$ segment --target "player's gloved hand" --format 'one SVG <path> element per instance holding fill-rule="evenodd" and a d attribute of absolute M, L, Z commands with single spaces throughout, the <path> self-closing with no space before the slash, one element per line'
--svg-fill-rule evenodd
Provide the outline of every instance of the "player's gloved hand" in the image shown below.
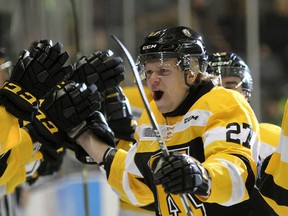
<path fill-rule="evenodd" d="M 65 153 L 66 152 L 65 147 L 63 147 L 54 151 L 55 150 L 50 148 L 46 145 L 42 145 L 40 149 L 41 154 L 42 152 L 43 157 L 43 161 L 42 161 L 40 166 L 37 171 L 39 176 L 43 176 L 50 175 L 54 173 L 59 171 L 63 162 L 63 160 Z"/>
<path fill-rule="evenodd" d="M 104 116 L 101 112 L 97 111 L 96 111 L 88 118 L 87 119 L 87 124 L 79 130 L 73 130 L 69 133 L 68 134 L 75 140 L 84 132 L 87 130 L 91 130 L 97 137 L 112 147 L 115 147 L 114 137 L 114 133 L 113 132 L 108 125 Z M 77 145 L 75 152 L 76 157 L 80 162 L 85 163 L 96 163 L 87 153 L 80 145 Z"/>
<path fill-rule="evenodd" d="M 43 158 L 40 163 L 40 165 L 36 171 L 32 176 L 28 176 L 26 180 L 27 184 L 28 182 L 30 186 L 31 185 L 35 183 L 39 177 L 44 176 L 51 175 L 58 172 L 60 169 L 63 162 L 63 159 L 66 151 L 63 147 L 57 150 L 49 148 L 47 145 L 42 145 L 40 149 L 41 154 L 42 152 Z"/>
<path fill-rule="evenodd" d="M 9 81 L 5 82 L 0 92 L 0 103 L 5 105 L 7 111 L 8 111 L 19 119 L 31 121 L 37 112 L 38 104 L 38 99 L 42 98 L 58 84 L 64 79 L 64 77 L 72 71 L 72 66 L 63 67 L 69 56 L 67 52 L 61 52 L 62 44 L 56 43 L 53 47 L 51 41 L 45 40 L 41 40 L 38 44 L 31 52 L 24 50 L 22 51 L 16 64 L 13 68 L 11 76 Z"/>
<path fill-rule="evenodd" d="M 210 193 L 210 179 L 209 174 L 199 161 L 189 156 L 184 154 L 179 154 L 178 152 L 174 152 L 166 158 L 162 156 L 154 161 L 152 165 L 152 170 L 154 178 L 155 184 L 161 184 L 163 187 L 166 193 L 179 194 L 194 194 L 204 196 L 208 196 Z"/>
<path fill-rule="evenodd" d="M 129 101 L 123 92 L 123 91 L 120 86 L 116 86 L 118 87 L 113 87 L 104 91 L 105 96 L 105 100 L 104 105 L 106 117 L 109 127 L 111 128 L 115 135 L 115 137 L 119 139 L 123 139 L 129 141 L 135 141 L 134 138 L 134 134 L 137 122 L 133 119 L 131 107 Z"/>
<path fill-rule="evenodd" d="M 75 70 L 69 79 L 73 80 L 73 81 L 81 83 L 85 83 L 88 85 L 95 84 L 100 92 L 101 92 L 110 87 L 117 86 L 120 82 L 124 80 L 124 73 L 123 75 L 124 70 L 123 61 L 121 57 L 116 57 L 112 58 L 113 53 L 110 49 L 106 51 L 98 51 L 94 53 L 87 57 L 85 56 L 81 57 L 75 64 L 74 67 L 76 68 Z"/>
<path fill-rule="evenodd" d="M 101 107 L 101 96 L 99 92 L 93 92 L 84 84 L 80 84 L 70 81 L 60 88 L 53 91 L 45 98 L 41 104 L 35 119 L 34 121 L 26 126 L 28 129 L 30 134 L 33 138 L 41 143 L 57 150 L 64 145 L 73 150 L 76 145 L 73 140 L 68 137 L 67 132 L 78 127 L 84 123 L 85 126 L 85 120 Z M 53 147 L 50 145 L 53 144 Z"/>

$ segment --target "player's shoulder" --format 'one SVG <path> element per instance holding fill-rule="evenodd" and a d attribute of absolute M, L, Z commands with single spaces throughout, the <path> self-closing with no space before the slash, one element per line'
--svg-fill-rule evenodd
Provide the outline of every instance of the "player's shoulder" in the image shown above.
<path fill-rule="evenodd" d="M 260 137 L 261 143 L 265 143 L 273 147 L 274 148 L 276 148 L 278 145 L 281 134 L 281 127 L 277 125 L 269 123 L 259 123 L 260 133 Z M 271 153 L 269 150 L 269 154 L 265 154 L 267 155 L 271 154 L 274 150 Z M 265 149 L 265 148 L 262 147 L 262 149 Z M 267 147 L 266 150 L 267 152 Z M 263 154 L 262 152 L 260 153 Z M 264 150 L 260 150 L 262 151 Z"/>
<path fill-rule="evenodd" d="M 259 122 L 260 130 L 262 130 L 266 132 L 280 133 L 281 129 L 281 127 L 277 125 L 269 123 L 263 122 L 261 122 L 260 124 Z"/>
<path fill-rule="evenodd" d="M 232 100 L 230 101 L 235 100 L 246 101 L 242 94 L 237 91 L 230 89 L 225 88 L 221 86 L 217 86 L 212 89 L 211 88 L 210 94 L 207 94 L 211 97 L 215 99 L 213 100 L 221 101 L 218 99 Z"/>
<path fill-rule="evenodd" d="M 206 108 L 214 112 L 222 111 L 226 110 L 233 109 L 233 107 L 239 106 L 243 108 L 252 112 L 251 107 L 249 104 L 242 95 L 238 92 L 234 90 L 226 89 L 222 87 L 218 86 L 216 86 L 207 93 L 200 98 L 197 102 L 197 106 L 198 106 L 202 108 L 208 107 Z"/>

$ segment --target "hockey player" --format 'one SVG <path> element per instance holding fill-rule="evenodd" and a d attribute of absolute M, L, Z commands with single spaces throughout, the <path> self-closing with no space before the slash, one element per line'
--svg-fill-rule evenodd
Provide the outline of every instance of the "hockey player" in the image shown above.
<path fill-rule="evenodd" d="M 31 52 L 27 51 L 23 51 L 12 71 L 10 79 L 6 80 L 3 86 L 0 90 L 0 123 L 1 136 L 0 141 L 1 150 L 0 170 L 1 174 L 0 183 L 1 191 L 2 195 L 14 192 L 15 187 L 27 180 L 28 176 L 31 183 L 30 176 L 34 180 L 40 175 L 46 175 L 51 174 L 59 169 L 63 156 L 63 146 L 52 142 L 45 137 L 39 140 L 31 126 L 36 123 L 49 131 L 59 135 L 60 133 L 46 117 L 43 110 L 50 110 L 50 112 L 55 112 L 55 106 L 63 112 L 64 109 L 66 117 L 74 120 L 68 123 L 70 124 L 78 119 L 84 120 L 77 115 L 77 111 L 81 112 L 85 119 L 93 113 L 95 106 L 99 101 L 92 100 L 94 96 L 91 93 L 84 85 L 73 83 L 66 83 L 60 90 L 56 85 L 63 81 L 64 77 L 72 71 L 72 66 L 63 66 L 68 58 L 68 53 L 61 51 L 62 46 L 59 42 L 53 46 L 49 41 L 43 40 L 38 43 Z M 65 100 L 65 105 L 56 103 L 60 99 Z M 21 127 L 22 121 L 27 119 L 28 123 Z M 84 110 L 89 110 L 86 116 L 83 114 Z M 39 108 L 38 99 L 43 101 Z M 32 162 L 34 166 L 27 166 Z M 69 109 L 72 103 L 73 109 Z M 73 107 L 77 106 L 76 111 Z M 90 112 L 89 107 L 93 108 Z M 43 140 L 47 141 L 38 143 Z M 57 117 L 57 113 L 53 116 Z"/>
<path fill-rule="evenodd" d="M 251 94 L 253 90 L 253 80 L 251 76 L 249 67 L 248 66 L 241 57 L 234 53 L 226 52 L 220 53 L 214 53 L 209 56 L 209 67 L 208 72 L 219 77 L 221 83 L 224 88 L 231 89 L 239 92 L 249 102 L 251 99 Z M 280 133 L 281 128 L 279 126 L 267 123 L 260 123 L 261 142 L 259 150 L 260 158 L 262 160 L 274 152 L 279 141 Z"/>
<path fill-rule="evenodd" d="M 274 153 L 265 158 L 262 167 L 259 180 L 257 183 L 259 189 L 266 202 L 270 205 L 277 214 L 278 215 L 287 215 L 288 211 L 287 192 L 288 192 L 287 175 L 288 171 L 287 166 L 288 162 L 287 156 L 288 134 L 288 101 L 287 99 L 285 106 L 281 129 L 280 138 L 279 143 Z"/>
<path fill-rule="evenodd" d="M 258 122 L 248 103 L 240 94 L 217 86 L 217 78 L 210 77 L 206 72 L 207 61 L 208 57 L 201 37 L 190 28 L 179 26 L 152 32 L 148 35 L 140 49 L 139 65 L 154 99 L 150 104 L 160 128 L 162 136 L 170 152 L 169 156 L 165 157 L 160 149 L 150 121 L 146 112 L 140 118 L 135 135 L 137 142 L 128 152 L 115 148 L 114 137 L 109 128 L 105 127 L 105 121 L 102 121 L 100 134 L 99 127 L 95 122 L 87 122 L 91 129 L 76 135 L 77 141 L 94 160 L 101 165 L 109 183 L 120 195 L 122 199 L 135 205 L 142 206 L 154 202 L 156 215 L 187 215 L 186 209 L 181 200 L 179 194 L 186 194 L 191 208 L 194 215 L 214 215 L 213 206 L 217 205 L 230 206 L 247 200 L 255 182 L 256 170 L 256 165 L 250 149 L 258 146 Z"/>
<path fill-rule="evenodd" d="M 209 73 L 218 76 L 221 81 L 223 87 L 237 91 L 249 102 L 251 99 L 251 94 L 253 90 L 253 82 L 248 65 L 244 61 L 241 57 L 234 53 L 228 52 L 224 52 L 220 53 L 214 53 L 209 56 Z M 261 175 L 266 176 L 265 167 L 267 165 L 261 166 L 264 160 L 266 164 L 278 145 L 280 137 L 281 128 L 276 125 L 268 123 L 260 123 L 260 141 L 259 152 L 258 173 L 262 173 L 259 177 L 257 181 L 257 186 L 262 185 L 262 182 L 265 182 Z M 267 208 L 263 203 L 263 199 L 257 196 L 259 191 L 255 191 L 254 196 L 251 202 L 254 214 L 260 215 L 274 215 L 275 213 L 271 208 Z M 269 188 L 276 183 L 272 182 L 269 184 Z M 255 208 L 253 208 L 256 201 L 259 205 Z M 280 215 L 285 215 L 283 211 L 282 213 L 276 212 Z M 259 207 L 261 202 L 262 206 L 260 209 Z M 275 209 L 271 204 L 270 206 L 275 210 Z M 257 201 L 253 200 L 257 198 Z"/>
<path fill-rule="evenodd" d="M 24 50 L 21 54 L 16 64 L 13 68 L 10 78 L 6 80 L 3 86 L 0 90 L 0 120 L 1 124 L 0 128 L 1 134 L 0 138 L 1 170 L 1 176 L 0 181 L 2 194 L 13 192 L 16 186 L 22 183 L 26 180 L 26 176 L 25 165 L 33 160 L 42 159 L 35 151 L 33 154 L 33 146 L 30 136 L 25 129 L 20 128 L 19 121 L 27 120 L 31 121 L 37 112 L 37 100 L 45 96 L 51 89 L 55 88 L 58 83 L 62 81 L 67 72 L 71 67 L 62 68 L 68 57 L 67 52 L 61 52 L 62 45 L 57 42 L 54 46 L 48 41 L 43 39 L 31 53 Z"/>
<path fill-rule="evenodd" d="M 19 209 L 19 196 L 21 196 L 21 193 L 23 189 L 19 187 L 19 189 L 18 187 L 20 193 L 16 193 L 6 194 L 1 197 L 0 202 L 0 215 L 7 215 L 16 216 Z M 12 63 L 9 59 L 6 53 L 6 48 L 2 47 L 0 49 L 0 86 L 2 86 L 6 80 L 8 80 L 10 76 L 10 74 L 12 67 Z"/>
<path fill-rule="evenodd" d="M 13 70 L 11 79 L 6 81 L 2 90 L 1 88 L 1 115 L 3 121 L 8 121 L 8 125 L 1 124 L 3 134 L 1 142 L 1 147 L 7 147 L 7 152 L 3 153 L 1 159 L 2 175 L 0 179 L 3 194 L 13 192 L 16 186 L 22 183 L 26 180 L 31 184 L 40 176 L 48 175 L 59 170 L 63 157 L 63 143 L 67 147 L 71 147 L 75 152 L 78 159 L 86 163 L 88 162 L 87 155 L 83 155 L 81 149 L 74 149 L 75 145 L 71 145 L 71 141 L 56 125 L 61 120 L 61 129 L 69 130 L 91 116 L 95 117 L 92 121 L 96 121 L 97 115 L 93 115 L 94 111 L 100 109 L 101 97 L 99 92 L 93 89 L 94 94 L 85 84 L 78 84 L 70 80 L 56 87 L 65 77 L 68 78 L 73 74 L 81 75 L 81 70 L 77 67 L 74 74 L 71 66 L 62 67 L 69 56 L 66 52 L 61 53 L 61 44 L 57 44 L 53 46 L 47 41 L 41 41 L 32 49 L 31 53 L 24 51 Z M 100 86 L 105 84 L 102 88 L 114 86 L 113 81 L 106 75 L 110 72 L 115 80 L 122 80 L 123 66 L 118 64 L 123 61 L 115 58 L 105 61 L 98 56 L 95 60 L 98 68 L 97 72 L 105 72 L 106 82 L 96 84 Z M 92 65 L 81 59 L 81 66 L 87 73 L 87 68 Z M 18 124 L 18 119 L 31 121 L 22 128 Z M 89 78 L 94 75 L 98 76 L 100 74 L 95 72 L 95 68 L 92 69 L 93 74 Z M 27 169 L 31 163 L 34 163 L 33 170 Z M 35 96 L 26 90 L 35 91 Z M 42 99 L 41 105 L 37 104 L 38 99 Z M 65 121 L 60 117 L 65 114 Z M 129 124 L 129 128 L 133 129 L 133 125 Z M 97 79 L 98 83 L 103 80 Z M 113 121 L 116 118 L 109 118 Z M 122 104 L 122 101 L 116 102 Z"/>

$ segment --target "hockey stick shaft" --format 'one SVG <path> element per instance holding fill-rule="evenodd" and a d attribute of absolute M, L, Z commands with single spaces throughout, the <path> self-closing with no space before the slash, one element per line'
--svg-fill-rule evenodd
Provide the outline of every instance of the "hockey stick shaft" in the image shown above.
<path fill-rule="evenodd" d="M 160 149 L 161 149 L 164 156 L 167 157 L 169 154 L 169 152 L 165 144 L 161 134 L 160 131 L 158 124 L 157 125 L 155 117 L 154 115 L 150 108 L 148 100 L 145 94 L 144 88 L 139 74 L 135 63 L 131 55 L 127 49 L 118 38 L 114 35 L 112 35 L 113 39 L 117 42 L 124 52 L 127 58 L 132 69 L 133 74 L 134 74 L 137 86 L 144 104 L 146 110 L 152 125 L 154 133 L 155 133 L 158 143 L 159 141 Z"/>
<path fill-rule="evenodd" d="M 118 44 L 121 48 L 125 54 L 132 69 L 136 82 L 137 86 L 143 102 L 148 115 L 158 142 L 161 150 L 165 158 L 169 156 L 169 152 L 167 147 L 162 136 L 158 125 L 154 115 L 151 109 L 147 98 L 145 94 L 144 88 L 139 74 L 135 63 L 130 53 L 120 40 L 114 35 L 112 35 L 112 37 Z M 186 210 L 188 216 L 193 216 L 193 214 L 188 202 L 187 198 L 185 194 L 180 194 L 183 204 Z"/>

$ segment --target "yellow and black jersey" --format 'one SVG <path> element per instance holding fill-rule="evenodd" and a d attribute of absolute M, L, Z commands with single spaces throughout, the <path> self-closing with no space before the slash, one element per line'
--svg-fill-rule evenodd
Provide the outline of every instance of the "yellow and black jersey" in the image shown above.
<path fill-rule="evenodd" d="M 285 106 L 281 129 L 280 138 L 277 147 L 275 151 L 272 155 L 267 157 L 264 161 L 261 172 L 260 181 L 257 181 L 257 185 L 261 193 L 265 200 L 273 209 L 278 215 L 288 215 L 288 183 L 287 179 L 288 169 L 288 99 Z"/>
<path fill-rule="evenodd" d="M 261 161 L 262 161 L 267 157 L 273 153 L 278 145 L 280 137 L 281 129 L 282 128 L 277 125 L 276 125 L 268 123 L 260 123 L 260 139 L 259 154 Z"/>
<path fill-rule="evenodd" d="M 17 186 L 25 182 L 26 178 L 26 165 L 36 160 L 40 160 L 42 158 L 42 154 L 39 151 L 38 153 L 34 152 L 33 145 L 31 138 L 27 131 L 21 128 L 19 128 L 18 119 L 13 116 L 7 112 L 3 106 L 0 106 L 0 114 L 1 122 L 0 126 L 1 140 L 0 146 L 2 154 L 0 161 L 1 174 L 0 181 L 0 196 L 8 193 L 12 193 Z"/>
<path fill-rule="evenodd" d="M 187 196 L 194 215 L 215 215 L 213 209 L 217 204 L 223 206 L 230 206 L 249 199 L 249 194 L 255 183 L 257 155 L 252 155 L 251 148 L 257 153 L 259 130 L 259 125 L 254 113 L 247 101 L 237 92 L 219 87 L 214 87 L 212 83 L 208 83 L 191 90 L 184 102 L 174 111 L 164 115 L 159 112 L 153 100 L 150 105 L 160 129 L 163 138 L 169 150 L 187 154 L 199 160 L 208 171 L 211 177 L 211 195 L 206 198 L 189 194 Z M 155 201 L 155 210 L 157 215 L 187 215 L 179 195 L 165 194 L 161 185 L 155 186 L 150 168 L 153 161 L 162 154 L 147 113 L 143 112 L 136 130 L 137 143 L 131 147 L 129 151 L 118 150 L 112 162 L 108 175 L 108 182 L 120 194 L 122 199 L 139 206 L 146 205 Z"/>
<path fill-rule="evenodd" d="M 18 119 L 8 112 L 6 110 L 4 106 L 0 106 L 0 155 L 2 155 L 7 152 L 11 149 L 18 145 L 19 142 L 21 138 L 20 136 L 20 132 L 19 128 Z"/>
<path fill-rule="evenodd" d="M 250 208 L 249 215 L 254 215 L 269 216 L 276 215 L 275 211 L 273 209 L 266 201 L 259 191 L 257 187 L 262 180 L 261 177 L 261 170 L 264 169 L 265 171 L 265 164 L 263 167 L 263 164 L 266 158 L 270 158 L 270 155 L 273 154 L 279 142 L 281 130 L 281 127 L 278 126 L 273 124 L 267 123 L 260 123 L 260 137 L 259 156 L 259 160 L 257 164 L 257 170 L 258 174 L 255 188 L 253 190 L 250 198 L 247 202 Z M 257 203 L 257 205 L 254 204 Z"/>

